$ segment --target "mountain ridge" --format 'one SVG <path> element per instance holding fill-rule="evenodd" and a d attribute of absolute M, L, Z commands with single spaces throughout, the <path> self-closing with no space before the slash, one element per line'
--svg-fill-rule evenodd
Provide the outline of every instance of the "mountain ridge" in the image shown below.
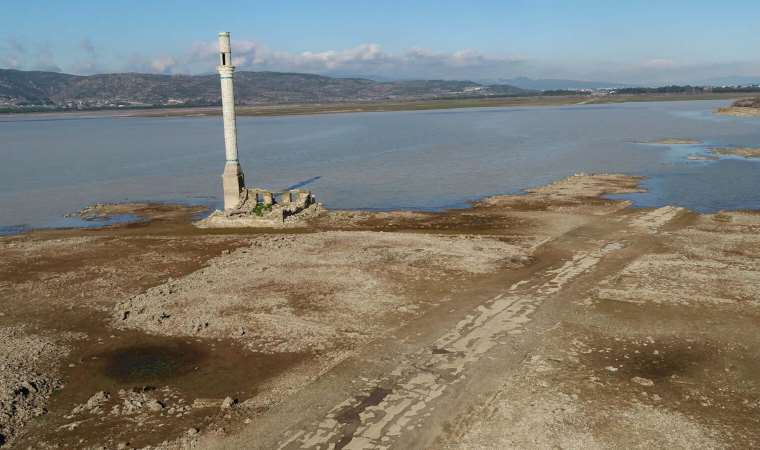
<path fill-rule="evenodd" d="M 0 69 L 0 107 L 11 108 L 43 107 L 53 109 L 84 109 L 114 107 L 191 106 L 220 105 L 220 94 L 218 74 L 194 75 L 169 75 L 137 73 L 133 72 L 89 75 L 77 75 L 53 72 Z M 532 91 L 502 84 L 486 85 L 471 81 L 433 80 L 376 81 L 363 78 L 338 78 L 315 74 L 265 71 L 260 72 L 240 71 L 235 74 L 236 102 L 241 105 L 268 104 L 325 103 L 350 101 L 409 100 L 461 97 L 515 96 L 532 94 Z"/>

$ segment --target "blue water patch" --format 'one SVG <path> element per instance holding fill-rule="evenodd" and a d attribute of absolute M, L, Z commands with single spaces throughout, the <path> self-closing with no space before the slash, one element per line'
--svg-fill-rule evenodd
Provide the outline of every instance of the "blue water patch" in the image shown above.
<path fill-rule="evenodd" d="M 647 178 L 642 182 L 642 186 L 647 192 L 606 196 L 612 199 L 630 200 L 635 207 L 649 207 L 654 208 L 669 205 L 682 206 L 697 212 L 708 213 L 723 210 L 750 209 L 760 209 L 760 190 L 757 185 L 760 178 L 760 160 L 733 155 L 723 155 L 711 153 L 710 148 L 729 146 L 707 142 L 698 144 L 665 145 L 661 144 L 640 144 L 642 149 L 658 150 L 662 152 L 662 163 L 668 170 L 644 173 Z"/>
<path fill-rule="evenodd" d="M 205 207 L 205 209 L 192 214 L 191 219 L 193 221 L 198 221 L 204 219 L 216 210 L 223 209 L 223 201 L 214 196 L 195 196 L 184 199 L 170 202 L 162 202 L 165 204 L 177 204 L 190 207 L 199 206 Z"/>
<path fill-rule="evenodd" d="M 0 226 L 0 236 L 5 236 L 19 234 L 30 230 L 31 228 L 27 225 L 15 225 L 11 226 Z"/>
<path fill-rule="evenodd" d="M 50 220 L 45 225 L 32 226 L 27 224 L 4 226 L 0 226 L 0 236 L 9 236 L 23 233 L 38 229 L 96 229 L 116 225 L 145 222 L 145 219 L 135 214 L 120 214 L 82 218 L 77 214 L 68 215 Z M 180 205 L 188 207 L 201 206 L 205 209 L 193 213 L 191 217 L 192 221 L 202 220 L 215 210 L 223 207 L 222 203 L 216 196 L 191 196 L 183 199 L 162 201 L 150 200 L 135 200 L 124 203 L 143 203 L 171 205 Z"/>
<path fill-rule="evenodd" d="M 141 222 L 142 218 L 133 214 L 120 214 L 106 217 L 83 218 L 79 217 L 65 217 L 58 220 L 52 221 L 47 226 L 37 227 L 31 227 L 27 225 L 4 226 L 0 227 L 0 236 L 6 236 L 19 234 L 30 231 L 34 229 L 71 229 L 75 228 L 88 229 L 96 229 L 114 225 Z"/>
<path fill-rule="evenodd" d="M 720 159 L 720 155 L 716 155 L 709 151 L 709 148 L 716 146 L 707 143 L 691 144 L 669 144 L 647 143 L 636 143 L 644 150 L 648 149 L 662 154 L 662 164 L 701 164 L 713 162 Z"/>
<path fill-rule="evenodd" d="M 48 226 L 43 228 L 59 229 L 80 228 L 102 228 L 108 226 L 123 224 L 141 222 L 142 218 L 133 214 L 118 214 L 109 216 L 88 218 L 74 217 L 65 217 L 53 222 Z"/>

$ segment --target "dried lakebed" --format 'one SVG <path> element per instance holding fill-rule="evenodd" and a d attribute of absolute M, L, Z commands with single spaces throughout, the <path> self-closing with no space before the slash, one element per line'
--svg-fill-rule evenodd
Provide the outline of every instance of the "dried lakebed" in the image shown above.
<path fill-rule="evenodd" d="M 637 192 L 640 179 L 621 175 L 587 175 L 568 178 L 518 196 L 490 197 L 466 209 L 438 213 L 337 211 L 312 218 L 308 228 L 283 230 L 200 230 L 189 225 L 193 211 L 180 207 L 139 205 L 134 212 L 146 221 L 96 230 L 42 231 L 0 239 L 0 293 L 5 300 L 0 311 L 0 341 L 9 351 L 0 356 L 0 431 L 4 446 L 43 448 L 590 448 L 748 448 L 760 445 L 760 339 L 757 335 L 760 274 L 760 213 L 736 211 L 702 216 L 681 208 L 633 209 L 627 201 L 605 199 L 601 195 Z"/>

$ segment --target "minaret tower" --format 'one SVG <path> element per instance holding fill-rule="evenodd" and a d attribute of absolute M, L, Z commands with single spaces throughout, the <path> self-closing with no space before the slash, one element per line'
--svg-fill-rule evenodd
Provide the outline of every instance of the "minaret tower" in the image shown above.
<path fill-rule="evenodd" d="M 236 125 L 233 80 L 234 66 L 232 65 L 230 39 L 230 32 L 220 32 L 219 37 L 220 63 L 217 69 L 220 75 L 223 115 L 226 162 L 223 175 L 224 210 L 230 210 L 236 208 L 240 201 L 240 193 L 244 188 L 244 179 L 238 158 L 236 135 Z"/>

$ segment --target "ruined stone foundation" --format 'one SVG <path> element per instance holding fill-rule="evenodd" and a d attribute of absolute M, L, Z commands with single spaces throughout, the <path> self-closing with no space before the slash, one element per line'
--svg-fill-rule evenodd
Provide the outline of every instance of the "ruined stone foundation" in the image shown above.
<path fill-rule="evenodd" d="M 217 210 L 208 217 L 194 224 L 200 228 L 247 227 L 285 227 L 301 225 L 306 218 L 314 216 L 324 211 L 322 205 L 316 202 L 314 195 L 308 190 L 297 189 L 280 192 L 276 192 L 255 188 L 243 188 L 240 192 L 236 207 L 223 211 Z"/>

